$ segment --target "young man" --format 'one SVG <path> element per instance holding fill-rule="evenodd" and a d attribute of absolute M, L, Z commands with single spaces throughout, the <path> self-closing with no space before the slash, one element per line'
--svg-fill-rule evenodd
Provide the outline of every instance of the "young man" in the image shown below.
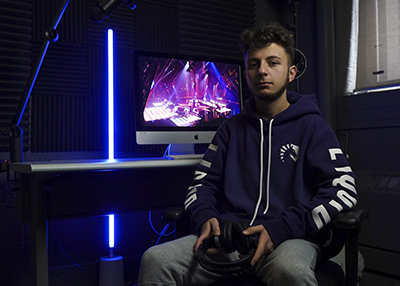
<path fill-rule="evenodd" d="M 195 252 L 204 240 L 212 235 L 218 236 L 222 233 L 220 227 L 226 220 L 243 221 L 250 226 L 242 232 L 247 236 L 256 235 L 259 241 L 251 261 L 252 271 L 268 285 L 317 285 L 314 271 L 321 247 L 330 241 L 330 231 L 326 225 L 341 211 L 353 207 L 357 202 L 354 176 L 339 146 L 334 133 L 321 117 L 314 96 L 297 94 L 287 91 L 288 83 L 294 80 L 297 68 L 293 65 L 294 49 L 293 40 L 287 30 L 278 24 L 272 23 L 244 31 L 241 37 L 241 45 L 246 66 L 245 75 L 252 97 L 247 100 L 242 113 L 225 121 L 217 133 L 196 172 L 195 177 L 186 195 L 185 208 L 191 215 L 192 223 L 197 227 L 198 235 L 189 236 L 151 248 L 143 256 L 138 285 L 206 285 L 221 279 L 222 275 L 209 272 L 198 265 Z"/>

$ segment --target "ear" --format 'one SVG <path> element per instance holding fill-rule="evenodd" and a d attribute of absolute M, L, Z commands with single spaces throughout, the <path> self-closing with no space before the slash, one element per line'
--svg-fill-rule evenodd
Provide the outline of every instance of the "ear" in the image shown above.
<path fill-rule="evenodd" d="M 297 67 L 294 65 L 292 65 L 289 69 L 289 82 L 292 82 L 294 79 L 297 73 Z"/>

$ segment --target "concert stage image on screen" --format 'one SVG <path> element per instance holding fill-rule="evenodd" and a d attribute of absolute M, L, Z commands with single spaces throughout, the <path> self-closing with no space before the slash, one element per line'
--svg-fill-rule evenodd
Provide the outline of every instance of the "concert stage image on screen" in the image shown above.
<path fill-rule="evenodd" d="M 156 56 L 139 56 L 138 60 L 140 93 L 142 106 L 143 126 L 166 127 L 194 127 L 219 125 L 223 120 L 240 112 L 240 64 L 220 63 L 215 61 L 193 60 Z"/>

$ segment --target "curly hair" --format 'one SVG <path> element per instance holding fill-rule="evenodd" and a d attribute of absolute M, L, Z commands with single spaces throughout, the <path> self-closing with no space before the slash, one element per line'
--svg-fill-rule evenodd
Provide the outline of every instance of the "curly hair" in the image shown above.
<path fill-rule="evenodd" d="M 288 62 L 289 66 L 293 64 L 294 58 L 294 42 L 293 38 L 287 29 L 286 29 L 278 23 L 274 22 L 269 23 L 265 23 L 259 26 L 254 27 L 246 29 L 241 35 L 239 45 L 241 51 L 245 54 L 251 48 L 255 50 L 259 49 L 267 45 L 274 43 L 279 45 L 283 47 L 288 57 Z"/>

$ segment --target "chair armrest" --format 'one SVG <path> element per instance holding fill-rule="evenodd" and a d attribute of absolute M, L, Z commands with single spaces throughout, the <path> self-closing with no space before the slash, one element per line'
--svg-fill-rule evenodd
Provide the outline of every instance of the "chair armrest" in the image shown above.
<path fill-rule="evenodd" d="M 358 268 L 359 244 L 358 237 L 360 230 L 361 225 L 364 219 L 368 219 L 369 215 L 368 211 L 357 209 L 350 209 L 350 210 L 341 212 L 335 217 L 334 222 L 335 226 L 339 229 L 345 230 L 347 232 L 346 239 L 345 248 L 345 252 L 346 286 L 357 286 L 358 276 Z"/>
<path fill-rule="evenodd" d="M 364 219 L 368 219 L 369 215 L 368 211 L 357 209 L 352 209 L 345 211 L 341 212 L 335 217 L 334 222 L 335 226 L 342 229 L 354 229 L 359 227 Z"/>
<path fill-rule="evenodd" d="M 185 211 L 183 206 L 173 206 L 163 211 L 162 215 L 162 219 L 165 221 L 170 222 L 175 222 L 181 218 Z"/>
<path fill-rule="evenodd" d="M 368 211 L 357 209 L 352 209 L 345 211 L 341 212 L 335 217 L 334 221 L 335 225 L 339 228 L 346 229 L 350 229 L 359 227 L 364 219 L 368 219 L 369 215 Z M 185 211 L 183 206 L 173 206 L 163 211 L 162 216 L 163 220 L 167 221 L 172 222 L 179 220 Z"/>

